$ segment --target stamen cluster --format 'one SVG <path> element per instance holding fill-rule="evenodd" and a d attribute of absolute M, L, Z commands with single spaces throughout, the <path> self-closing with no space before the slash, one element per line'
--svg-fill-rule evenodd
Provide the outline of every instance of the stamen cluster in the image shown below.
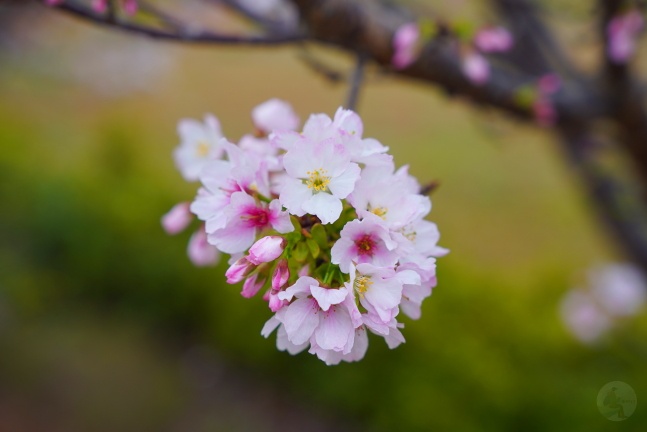
<path fill-rule="evenodd" d="M 436 284 L 436 258 L 448 252 L 437 245 L 439 235 L 436 225 L 424 219 L 431 209 L 430 199 L 420 193 L 420 185 L 408 172 L 406 166 L 396 170 L 389 150 L 375 139 L 363 138 L 363 123 L 355 112 L 339 108 L 332 119 L 324 114 L 311 115 L 300 132 L 296 132 L 299 121 L 288 103 L 274 99 L 258 106 L 251 112 L 257 131 L 241 138 L 236 145 L 222 137 L 217 119 L 208 115 L 204 124 L 190 120 L 183 120 L 178 129 L 183 140 L 175 154 L 178 167 L 186 179 L 199 178 L 201 186 L 193 203 L 177 205 L 163 220 L 164 227 L 173 234 L 188 225 L 189 211 L 204 223 L 198 231 L 206 241 L 201 244 L 210 258 L 223 252 L 231 255 L 226 277 L 230 284 L 243 282 L 242 295 L 249 298 L 261 291 L 273 315 L 260 332 L 266 337 L 277 329 L 277 347 L 294 355 L 306 349 L 329 365 L 362 359 L 368 346 L 368 331 L 384 338 L 390 349 L 404 342 L 397 317 L 400 311 L 414 319 L 420 318 L 420 306 Z"/>

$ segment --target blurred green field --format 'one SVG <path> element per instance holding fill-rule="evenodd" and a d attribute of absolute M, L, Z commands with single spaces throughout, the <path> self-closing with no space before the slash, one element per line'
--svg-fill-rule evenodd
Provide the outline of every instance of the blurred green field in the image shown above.
<path fill-rule="evenodd" d="M 35 13 L 44 26 L 29 37 L 17 27 L 11 33 L 17 48 L 0 50 L 0 317 L 0 431 L 192 431 L 303 430 L 304 421 L 341 430 L 580 431 L 639 430 L 647 424 L 647 319 L 644 314 L 618 328 L 595 347 L 582 346 L 563 328 L 558 308 L 561 295 L 580 281 L 578 274 L 595 263 L 619 259 L 611 238 L 606 236 L 548 132 L 511 123 L 459 100 L 449 100 L 431 87 L 402 82 L 375 72 L 364 90 L 359 109 L 365 123 L 365 133 L 390 146 L 398 165 L 407 164 L 422 182 L 437 179 L 443 184 L 433 195 L 432 219 L 441 227 L 441 244 L 453 252 L 438 265 L 439 285 L 424 305 L 420 321 L 404 320 L 407 343 L 392 352 L 374 338 L 364 361 L 329 368 L 307 353 L 295 357 L 276 351 L 273 338 L 265 340 L 258 333 L 271 314 L 260 299 L 246 300 L 223 281 L 224 268 L 194 269 L 184 254 L 189 233 L 168 238 L 159 225 L 160 216 L 178 201 L 191 199 L 197 186 L 183 183 L 171 160 L 177 119 L 213 113 L 221 119 L 226 136 L 235 140 L 250 128 L 249 110 L 272 96 L 289 100 L 304 120 L 312 112 L 333 113 L 345 97 L 345 86 L 333 86 L 307 69 L 289 49 L 212 49 L 156 44 L 92 28 L 64 18 Z M 171 60 L 154 81 L 121 95 L 97 90 L 96 83 L 79 80 L 73 70 L 115 50 L 132 50 L 132 44 Z M 607 381 L 627 381 L 637 393 L 638 407 L 630 419 L 615 424 L 602 417 L 596 407 L 597 392 Z M 132 65 L 124 61 L 108 78 L 118 83 L 131 81 Z M 325 53 L 337 67 L 350 68 L 348 59 Z"/>

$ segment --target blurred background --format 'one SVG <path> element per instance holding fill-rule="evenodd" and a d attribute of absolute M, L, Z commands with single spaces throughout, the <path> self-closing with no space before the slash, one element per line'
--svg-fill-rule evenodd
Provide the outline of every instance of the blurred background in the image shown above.
<path fill-rule="evenodd" d="M 253 49 L 200 47 L 159 43 L 83 23 L 30 2 L 0 3 L 0 431 L 200 431 L 349 430 L 574 431 L 638 430 L 647 423 L 647 319 L 643 313 L 624 320 L 586 344 L 572 334 L 562 318 L 562 300 L 572 287 L 586 286 L 588 268 L 623 260 L 593 211 L 549 131 L 523 126 L 446 96 L 431 87 L 402 81 L 372 70 L 358 109 L 365 122 L 365 134 L 389 145 L 398 165 L 408 164 L 421 182 L 440 181 L 430 218 L 441 228 L 441 244 L 452 252 L 438 261 L 438 284 L 417 322 L 404 318 L 406 343 L 392 352 L 375 337 L 363 362 L 328 367 L 308 353 L 294 356 L 276 350 L 274 337 L 263 339 L 259 330 L 271 314 L 262 299 L 243 299 L 239 287 L 224 284 L 225 262 L 214 268 L 194 268 L 185 255 L 189 232 L 169 238 L 160 227 L 160 217 L 177 202 L 192 199 L 198 185 L 183 182 L 170 155 L 178 140 L 175 129 L 178 119 L 213 113 L 220 119 L 226 136 L 234 141 L 253 128 L 249 114 L 254 106 L 274 96 L 291 102 L 302 119 L 315 112 L 333 113 L 346 97 L 346 86 L 328 82 L 302 64 L 294 48 Z M 639 400 L 635 413 L 625 422 L 608 422 L 595 406 L 598 392 L 607 382 L 620 380 L 632 386 Z M 349 58 L 317 48 L 313 54 L 346 73 L 353 66 Z"/>

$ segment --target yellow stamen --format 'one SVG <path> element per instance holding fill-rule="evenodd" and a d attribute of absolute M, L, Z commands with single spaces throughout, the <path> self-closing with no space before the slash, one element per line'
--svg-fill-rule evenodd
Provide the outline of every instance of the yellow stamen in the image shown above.
<path fill-rule="evenodd" d="M 327 171 L 322 168 L 312 171 L 308 171 L 307 174 L 309 178 L 305 180 L 305 183 L 309 189 L 314 189 L 315 192 L 326 191 L 328 190 L 328 185 L 330 182 L 330 177 L 326 175 Z"/>
<path fill-rule="evenodd" d="M 386 220 L 386 214 L 388 213 L 388 209 L 384 207 L 380 207 L 372 208 L 369 205 L 369 211 L 376 215 L 384 220 Z"/>
<path fill-rule="evenodd" d="M 197 155 L 200 157 L 204 157 L 208 156 L 209 152 L 210 149 L 209 144 L 204 141 L 199 141 L 196 150 Z"/>
<path fill-rule="evenodd" d="M 368 289 L 373 283 L 373 282 L 369 276 L 361 275 L 362 276 L 357 276 L 354 282 L 354 287 L 358 293 L 359 293 L 361 297 Z"/>

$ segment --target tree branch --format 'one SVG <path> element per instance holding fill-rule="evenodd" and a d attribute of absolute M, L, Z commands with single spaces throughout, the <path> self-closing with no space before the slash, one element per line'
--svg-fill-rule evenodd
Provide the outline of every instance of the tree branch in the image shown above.
<path fill-rule="evenodd" d="M 347 101 L 346 108 L 351 110 L 356 111 L 356 107 L 358 99 L 360 88 L 363 82 L 364 75 L 364 71 L 366 60 L 366 56 L 360 53 L 357 56 L 356 65 L 353 73 L 351 77 L 348 96 Z"/>
<path fill-rule="evenodd" d="M 57 6 L 56 8 L 71 15 L 100 25 L 114 28 L 123 31 L 142 35 L 156 39 L 177 42 L 203 44 L 248 45 L 279 45 L 304 41 L 305 37 L 301 34 L 257 36 L 251 35 L 243 36 L 222 34 L 204 30 L 195 30 L 184 27 L 180 29 L 176 27 L 176 31 L 172 32 L 130 22 L 123 22 L 116 19 L 110 19 L 110 15 L 101 15 L 86 7 L 68 1 Z"/>

